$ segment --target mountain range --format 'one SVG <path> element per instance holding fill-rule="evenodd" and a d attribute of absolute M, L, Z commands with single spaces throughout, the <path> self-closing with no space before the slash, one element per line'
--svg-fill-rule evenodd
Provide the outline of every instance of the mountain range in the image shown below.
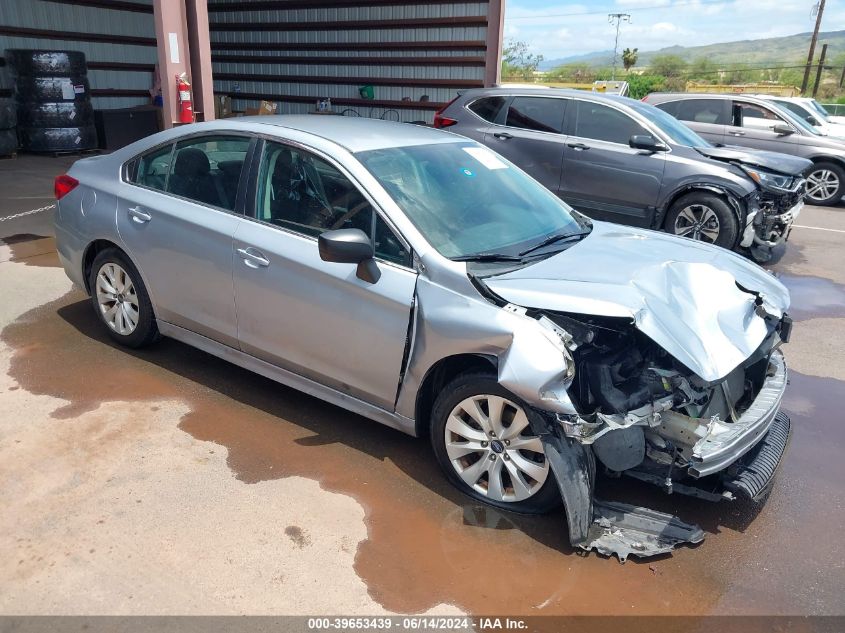
<path fill-rule="evenodd" d="M 687 61 L 705 57 L 715 64 L 724 64 L 739 63 L 756 65 L 794 63 L 799 64 L 805 62 L 812 33 L 807 32 L 788 36 L 750 40 L 737 41 L 690 47 L 677 45 L 652 51 L 638 51 L 637 67 L 647 67 L 654 56 L 666 54 L 676 55 Z M 596 67 L 603 67 L 612 65 L 613 51 L 608 50 L 542 61 L 540 70 L 548 70 L 562 65 L 576 63 Z M 845 30 L 820 32 L 816 53 L 816 58 L 820 53 L 822 44 L 828 43 L 827 59 L 832 61 L 840 54 L 845 53 Z M 621 65 L 621 49 L 619 62 Z"/>

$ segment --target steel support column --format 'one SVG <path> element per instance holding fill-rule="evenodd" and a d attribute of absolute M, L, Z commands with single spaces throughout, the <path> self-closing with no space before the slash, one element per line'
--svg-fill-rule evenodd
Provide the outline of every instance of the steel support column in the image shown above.
<path fill-rule="evenodd" d="M 501 83 L 501 60 L 503 45 L 504 21 L 504 0 L 490 0 L 488 5 L 485 65 L 485 74 L 484 81 L 487 88 Z"/>
<path fill-rule="evenodd" d="M 211 54 L 207 0 L 185 0 L 187 17 L 188 34 L 190 49 L 190 62 L 193 73 L 192 82 L 194 105 L 196 120 L 209 121 L 215 119 Z"/>
<path fill-rule="evenodd" d="M 165 128 L 170 128 L 179 121 L 179 106 L 176 89 L 176 76 L 184 72 L 191 76 L 185 5 L 183 0 L 154 0 L 154 18 L 158 51 L 158 63 L 163 101 L 163 123 Z"/>

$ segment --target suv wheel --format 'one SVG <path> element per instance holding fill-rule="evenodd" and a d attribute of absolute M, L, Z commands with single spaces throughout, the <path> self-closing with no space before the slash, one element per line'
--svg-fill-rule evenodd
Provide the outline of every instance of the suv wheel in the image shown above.
<path fill-rule="evenodd" d="M 667 232 L 727 248 L 733 248 L 739 229 L 736 216 L 728 203 L 719 196 L 704 192 L 694 192 L 683 196 L 674 203 L 667 214 L 664 225 Z"/>
<path fill-rule="evenodd" d="M 827 162 L 819 162 L 809 169 L 807 173 L 806 198 L 808 203 L 816 205 L 823 205 L 836 204 L 842 197 L 845 192 L 845 171 L 838 164 Z"/>
<path fill-rule="evenodd" d="M 559 492 L 541 441 L 531 430 L 528 417 L 537 415 L 499 385 L 494 375 L 475 373 L 459 376 L 442 390 L 435 403 L 432 414 L 431 440 L 436 458 L 450 481 L 466 494 L 478 500 L 500 508 L 523 513 L 544 513 L 560 504 Z"/>
<path fill-rule="evenodd" d="M 123 345 L 135 348 L 147 345 L 158 339 L 159 335 L 150 299 L 138 271 L 125 254 L 113 247 L 99 252 L 92 263 L 89 279 L 89 286 L 94 310 L 112 338 Z"/>

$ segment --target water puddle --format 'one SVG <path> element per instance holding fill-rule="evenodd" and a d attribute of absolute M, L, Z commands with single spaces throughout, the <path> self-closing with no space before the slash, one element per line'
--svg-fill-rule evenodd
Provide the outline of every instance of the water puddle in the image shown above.
<path fill-rule="evenodd" d="M 791 298 L 789 313 L 795 320 L 804 320 L 813 318 L 838 317 L 845 317 L 845 286 L 824 278 L 786 274 L 779 274 L 778 278 L 789 290 Z"/>
<path fill-rule="evenodd" d="M 672 557 L 640 563 L 633 559 L 623 566 L 595 555 L 578 556 L 567 544 L 562 511 L 540 517 L 512 515 L 474 504 L 444 481 L 425 440 L 417 440 L 304 395 L 169 339 L 141 352 L 114 347 L 99 326 L 85 297 L 76 292 L 29 312 L 2 332 L 2 338 L 14 351 L 10 373 L 27 391 L 66 399 L 69 403 L 54 413 L 59 425 L 107 400 L 151 401 L 174 398 L 188 401 L 192 411 L 181 420 L 180 428 L 198 439 L 215 442 L 228 450 L 228 465 L 242 482 L 251 483 L 297 475 L 318 480 L 324 489 L 351 495 L 365 507 L 368 538 L 357 549 L 355 569 L 375 599 L 391 611 L 418 612 L 440 603 L 452 603 L 472 613 L 550 614 L 583 613 L 628 614 L 700 614 L 733 609 L 738 580 L 761 561 L 772 557 L 784 571 L 754 580 L 779 612 L 799 612 L 795 596 L 802 592 L 845 585 L 841 566 L 818 572 L 832 560 L 845 560 L 843 541 L 832 535 L 843 522 L 841 483 L 845 478 L 845 467 L 835 447 L 843 444 L 843 430 L 835 405 L 845 397 L 845 384 L 834 381 L 796 377 L 787 406 L 795 410 L 796 436 L 772 501 L 760 512 L 740 505 L 714 505 L 677 496 L 668 496 L 636 482 L 602 482 L 599 490 L 620 500 L 640 502 L 700 523 L 710 534 L 701 547 L 681 549 Z M 287 526 L 285 536 L 307 548 L 309 536 L 296 526 Z M 800 535 L 801 548 L 788 545 Z M 838 499 L 839 511 L 828 504 Z"/>
<path fill-rule="evenodd" d="M 59 267 L 60 265 L 56 251 L 55 238 L 31 234 L 17 234 L 0 238 L 0 263 L 7 261 L 19 262 L 29 266 L 50 267 Z M 4 245 L 8 248 L 2 249 Z"/>

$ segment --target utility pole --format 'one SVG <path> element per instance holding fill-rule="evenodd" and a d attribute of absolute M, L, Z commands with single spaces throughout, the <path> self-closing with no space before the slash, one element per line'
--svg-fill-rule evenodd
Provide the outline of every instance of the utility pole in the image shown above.
<path fill-rule="evenodd" d="M 822 46 L 822 50 L 818 65 L 815 84 L 813 90 L 812 96 L 815 100 L 820 86 L 821 80 L 822 72 L 824 68 L 824 64 L 826 57 L 828 46 L 827 42 Z"/>
<path fill-rule="evenodd" d="M 622 13 L 615 13 L 613 14 L 608 14 L 608 22 L 611 24 L 615 24 L 616 30 L 613 59 L 612 70 L 612 80 L 615 80 L 615 73 L 618 57 L 618 45 L 621 22 L 631 22 L 631 18 L 630 14 Z"/>
<path fill-rule="evenodd" d="M 808 86 L 809 78 L 817 41 L 824 9 L 825 5 L 825 0 L 820 0 L 815 7 L 816 13 L 816 19 L 814 31 L 812 36 L 806 65 L 801 90 L 802 95 L 806 92 Z"/>

